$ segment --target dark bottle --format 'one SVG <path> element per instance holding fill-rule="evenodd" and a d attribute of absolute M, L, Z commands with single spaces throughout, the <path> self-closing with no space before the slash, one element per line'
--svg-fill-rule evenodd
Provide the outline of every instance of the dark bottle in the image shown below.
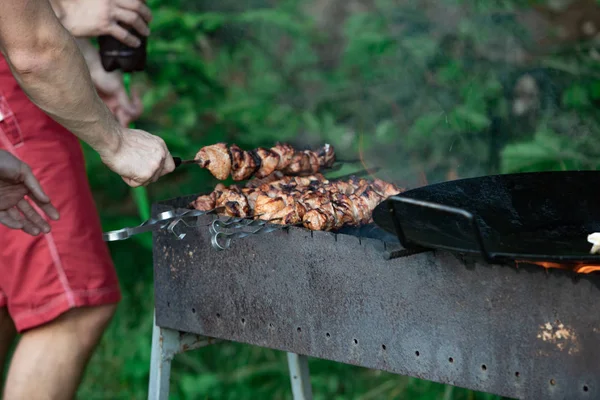
<path fill-rule="evenodd" d="M 132 34 L 140 39 L 141 45 L 137 48 L 133 48 L 128 46 L 111 36 L 105 35 L 98 37 L 100 55 L 102 64 L 104 69 L 109 72 L 121 69 L 124 72 L 144 71 L 146 63 L 146 53 L 147 37 L 141 35 L 133 28 L 123 26 Z"/>

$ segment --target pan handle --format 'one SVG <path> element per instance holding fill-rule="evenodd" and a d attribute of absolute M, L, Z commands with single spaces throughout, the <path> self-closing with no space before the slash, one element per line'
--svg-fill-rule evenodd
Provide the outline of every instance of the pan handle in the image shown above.
<path fill-rule="evenodd" d="M 486 262 L 491 263 L 493 258 L 486 249 L 484 243 L 479 226 L 473 214 L 463 209 L 420 200 L 413 199 L 405 196 L 396 195 L 389 198 L 389 209 L 396 231 L 399 240 L 403 247 L 407 248 L 410 247 L 410 242 L 406 237 L 402 228 L 399 217 L 397 216 L 395 204 L 397 202 L 406 203 L 447 213 L 463 217 L 470 223 L 475 241 L 479 248 L 481 255 Z"/>

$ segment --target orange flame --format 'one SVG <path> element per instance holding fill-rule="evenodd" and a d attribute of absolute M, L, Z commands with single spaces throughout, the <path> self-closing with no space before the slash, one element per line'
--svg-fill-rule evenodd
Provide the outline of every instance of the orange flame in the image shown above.
<path fill-rule="evenodd" d="M 600 266 L 595 265 L 583 264 L 562 264 L 553 262 L 533 261 L 516 261 L 517 265 L 520 263 L 524 263 L 536 265 L 540 266 L 547 269 L 558 269 L 571 270 L 577 273 L 582 274 L 588 274 L 596 271 L 600 271 Z"/>

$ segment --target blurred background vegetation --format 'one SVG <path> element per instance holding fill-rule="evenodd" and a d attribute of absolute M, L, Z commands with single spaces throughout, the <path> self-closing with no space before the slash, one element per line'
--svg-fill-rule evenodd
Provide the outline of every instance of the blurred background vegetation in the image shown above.
<path fill-rule="evenodd" d="M 600 98 L 600 55 L 594 46 L 600 25 L 600 7 L 595 0 L 516 1 L 512 0 L 283 0 L 209 1 L 147 0 L 154 13 L 147 71 L 132 76 L 133 86 L 142 93 L 146 111 L 136 126 L 162 136 L 175 156 L 192 157 L 201 146 L 223 141 L 247 148 L 273 145 L 275 141 L 289 141 L 305 147 L 330 142 L 343 159 L 362 157 L 366 165 L 384 168 L 376 176 L 409 188 L 440 181 L 489 174 L 539 170 L 596 169 L 600 163 L 599 116 L 596 107 Z M 153 278 L 150 234 L 110 245 L 125 297 L 89 368 L 78 397 L 84 399 L 144 399 L 147 393 L 153 304 Z M 173 364 L 171 393 L 173 399 L 291 399 L 285 354 L 232 342 L 178 355 Z M 186 166 L 143 191 L 133 191 L 101 164 L 94 153 L 86 149 L 89 176 L 105 230 L 140 224 L 147 214 L 149 203 L 189 194 L 210 191 L 216 183 L 205 170 Z M 498 397 L 394 375 L 320 360 L 310 360 L 315 399 L 494 399 Z"/>

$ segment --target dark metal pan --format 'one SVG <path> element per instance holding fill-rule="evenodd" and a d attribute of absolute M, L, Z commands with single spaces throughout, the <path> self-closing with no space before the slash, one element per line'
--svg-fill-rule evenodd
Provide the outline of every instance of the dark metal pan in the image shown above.
<path fill-rule="evenodd" d="M 396 234 L 405 248 L 419 247 L 450 250 L 455 252 L 480 255 L 489 263 L 500 263 L 508 261 L 545 261 L 569 264 L 584 264 L 600 265 L 600 255 L 590 255 L 591 244 L 586 240 L 589 234 L 600 231 L 600 171 L 574 171 L 570 172 L 546 172 L 496 175 L 445 182 L 414 189 L 389 198 L 380 204 L 373 212 L 374 222 L 388 232 Z"/>

